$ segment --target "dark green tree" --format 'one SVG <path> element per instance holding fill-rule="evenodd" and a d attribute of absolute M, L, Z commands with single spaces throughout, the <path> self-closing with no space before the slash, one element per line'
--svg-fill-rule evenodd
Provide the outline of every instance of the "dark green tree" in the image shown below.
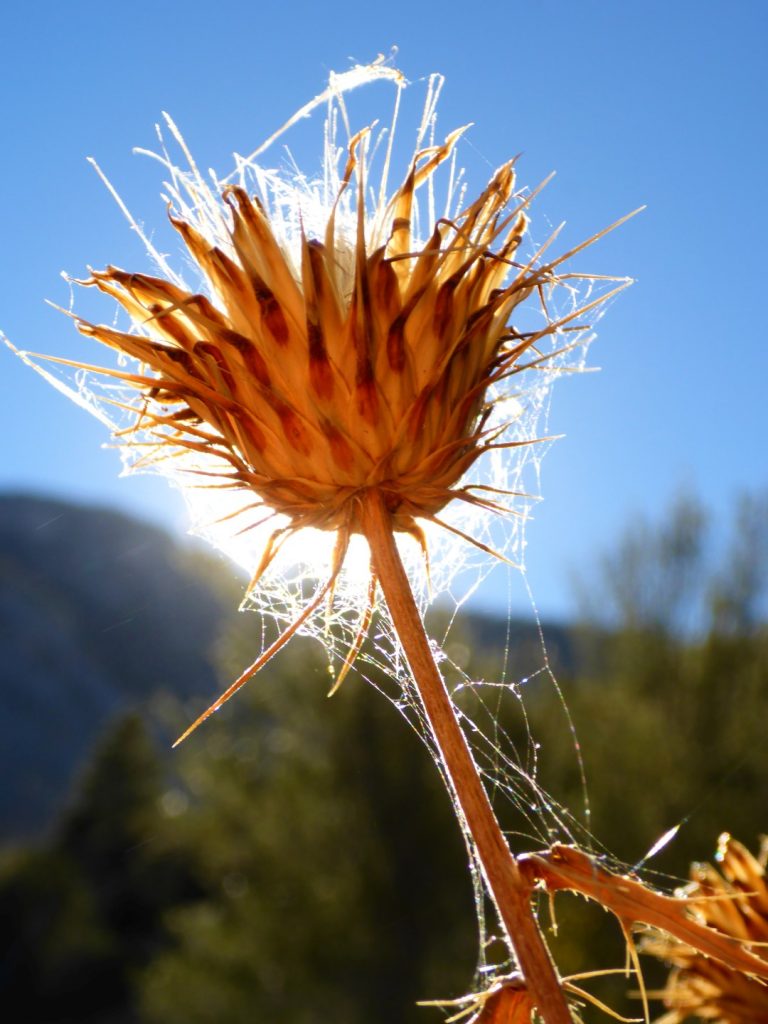
<path fill-rule="evenodd" d="M 207 898 L 172 913 L 169 923 L 178 943 L 155 961 L 144 978 L 145 1019 L 160 1024 L 277 1020 L 298 1024 L 424 1020 L 415 1000 L 459 992 L 470 983 L 477 953 L 472 898 L 461 837 L 429 754 L 386 699 L 357 676 L 350 677 L 333 700 L 327 700 L 328 668 L 314 651 L 300 645 L 283 655 L 274 669 L 253 682 L 231 707 L 188 741 L 180 762 L 180 779 L 190 803 L 178 822 L 186 846 L 193 851 Z"/>
<path fill-rule="evenodd" d="M 6 1006 L 19 1007 L 20 1018 L 33 1024 L 89 1024 L 120 1024 L 139 1020 L 133 996 L 135 975 L 150 961 L 164 943 L 163 916 L 167 909 L 193 893 L 192 878 L 170 835 L 162 808 L 163 782 L 159 759 L 140 719 L 134 715 L 117 722 L 101 743 L 83 777 L 72 802 L 46 848 L 18 852 L 7 857 L 0 873 L 0 919 L 9 922 L 9 948 L 0 982 L 0 993 Z"/>

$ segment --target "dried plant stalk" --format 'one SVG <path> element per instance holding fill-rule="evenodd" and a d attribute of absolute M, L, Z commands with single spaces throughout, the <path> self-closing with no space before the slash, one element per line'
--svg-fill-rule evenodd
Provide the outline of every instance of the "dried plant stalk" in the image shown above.
<path fill-rule="evenodd" d="M 647 948 L 664 958 L 689 963 L 694 981 L 688 988 L 685 974 L 677 978 L 675 990 L 683 1000 L 692 999 L 703 1017 L 729 1024 L 762 1024 L 764 1019 L 755 1012 L 765 1010 L 765 984 L 768 980 L 768 960 L 751 950 L 752 943 L 768 941 L 768 891 L 761 866 L 740 846 L 729 841 L 722 846 L 730 887 L 710 868 L 694 868 L 696 878 L 710 888 L 674 897 L 655 892 L 634 878 L 611 873 L 589 855 L 573 847 L 558 844 L 541 853 L 523 855 L 518 860 L 521 871 L 531 884 L 538 884 L 550 893 L 568 889 L 592 899 L 614 914 L 621 925 L 637 967 L 637 954 L 630 934 L 635 925 L 645 925 L 664 933 L 669 939 L 659 939 Z M 732 994 L 748 992 L 752 1000 L 747 1016 L 717 1017 L 718 1004 L 711 987 L 715 979 L 731 979 L 730 991 L 726 989 L 722 1005 L 728 1004 Z M 685 1015 L 667 1017 L 666 1024 L 677 1024 Z"/>
<path fill-rule="evenodd" d="M 390 517 L 380 494 L 371 491 L 361 502 L 363 529 L 371 547 L 374 566 L 399 638 L 405 652 L 448 779 L 475 845 L 488 886 L 527 984 L 530 997 L 548 1024 L 571 1024 L 572 1019 L 556 972 L 531 908 L 531 886 L 521 875 L 516 862 L 503 836 L 483 786 L 451 701 L 437 667 L 394 540 Z"/>

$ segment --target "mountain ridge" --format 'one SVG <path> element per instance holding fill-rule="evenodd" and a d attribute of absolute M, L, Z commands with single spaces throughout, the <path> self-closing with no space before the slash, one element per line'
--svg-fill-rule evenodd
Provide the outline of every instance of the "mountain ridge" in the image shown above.
<path fill-rule="evenodd" d="M 171 536 L 161 528 L 114 509 L 74 503 L 38 495 L 0 493 L 0 773 L 9 782 L 0 789 L 0 842 L 37 835 L 53 822 L 72 783 L 104 728 L 119 714 L 148 707 L 164 694 L 201 704 L 221 689 L 215 648 L 225 628 L 233 622 L 243 583 L 223 561 Z M 501 662 L 505 650 L 508 677 L 522 679 L 541 668 L 543 659 L 538 625 L 471 613 L 463 616 L 458 645 Z M 545 626 L 549 661 L 555 667 L 570 669 L 576 657 L 572 633 L 566 626 Z"/>
<path fill-rule="evenodd" d="M 210 650 L 231 607 L 194 565 L 198 556 L 158 528 L 116 511 L 23 494 L 0 494 L 0 693 L 4 712 L 0 718 L 0 773 L 12 783 L 0 789 L 0 837 L 34 832 L 47 823 L 96 737 L 110 719 L 168 689 L 182 698 L 214 691 L 217 681 Z"/>

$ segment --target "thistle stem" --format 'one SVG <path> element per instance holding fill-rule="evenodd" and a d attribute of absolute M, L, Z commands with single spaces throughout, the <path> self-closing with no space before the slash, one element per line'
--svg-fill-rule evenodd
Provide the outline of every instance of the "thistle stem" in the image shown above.
<path fill-rule="evenodd" d="M 572 1024 L 572 1020 L 556 969 L 531 907 L 531 883 L 524 878 L 499 826 L 444 682 L 437 667 L 395 540 L 390 515 L 381 494 L 372 489 L 363 496 L 359 513 L 362 528 L 370 547 L 374 566 L 399 639 L 407 659 L 447 776 L 476 848 L 484 876 L 533 1001 L 545 1024 Z"/>

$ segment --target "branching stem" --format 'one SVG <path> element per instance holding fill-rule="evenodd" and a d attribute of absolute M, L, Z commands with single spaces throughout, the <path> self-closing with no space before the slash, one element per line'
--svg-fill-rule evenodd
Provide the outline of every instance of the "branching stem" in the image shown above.
<path fill-rule="evenodd" d="M 545 1024 L 573 1024 L 557 972 L 531 907 L 531 883 L 523 877 L 498 824 L 444 682 L 436 665 L 410 585 L 397 549 L 389 513 L 379 492 L 371 488 L 361 500 L 360 521 L 371 550 L 373 563 L 400 642 L 405 653 L 445 770 L 477 851 L 488 889 L 493 899 L 531 996 Z"/>

